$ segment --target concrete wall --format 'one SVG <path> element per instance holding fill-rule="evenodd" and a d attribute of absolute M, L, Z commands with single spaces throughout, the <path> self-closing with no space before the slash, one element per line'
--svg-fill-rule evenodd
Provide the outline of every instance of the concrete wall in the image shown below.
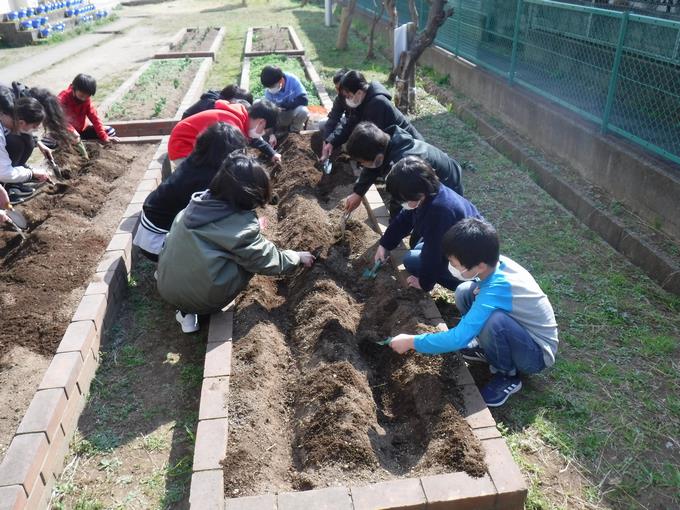
<path fill-rule="evenodd" d="M 511 86 L 505 81 L 438 47 L 427 49 L 421 59 L 421 63 L 449 76 L 452 87 L 479 104 L 492 115 L 509 125 L 528 138 L 540 149 L 567 162 L 587 180 L 607 190 L 617 199 L 652 224 L 656 225 L 679 241 L 680 239 L 680 168 L 645 151 L 614 135 L 602 135 L 597 125 L 581 118 L 569 111 L 517 86 Z"/>

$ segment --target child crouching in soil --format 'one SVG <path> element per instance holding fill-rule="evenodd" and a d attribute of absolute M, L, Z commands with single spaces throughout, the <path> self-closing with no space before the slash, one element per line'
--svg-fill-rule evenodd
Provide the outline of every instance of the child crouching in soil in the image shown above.
<path fill-rule="evenodd" d="M 160 295 L 179 310 L 175 316 L 185 334 L 199 330 L 197 314 L 213 314 L 231 302 L 247 285 L 253 274 L 278 275 L 291 272 L 300 265 L 311 267 L 315 257 L 310 253 L 279 249 L 262 235 L 255 209 L 270 202 L 272 191 L 268 174 L 256 161 L 242 154 L 233 154 L 227 158 L 205 192 L 195 193 L 186 209 L 176 216 L 159 257 L 157 285 Z"/>
<path fill-rule="evenodd" d="M 427 354 L 438 354 L 460 350 L 465 360 L 488 363 L 493 374 L 491 381 L 480 391 L 488 407 L 496 407 L 504 404 L 511 394 L 518 392 L 523 387 L 518 373 L 537 373 L 554 364 L 558 345 L 558 332 L 553 309 L 548 299 L 529 272 L 512 260 L 499 254 L 499 242 L 496 230 L 489 224 L 476 218 L 466 218 L 455 224 L 443 237 L 443 250 L 449 261 L 449 270 L 456 279 L 463 281 L 455 290 L 455 303 L 463 317 L 458 325 L 446 332 L 417 335 L 399 334 L 390 341 L 391 348 L 401 354 L 411 350 Z"/>

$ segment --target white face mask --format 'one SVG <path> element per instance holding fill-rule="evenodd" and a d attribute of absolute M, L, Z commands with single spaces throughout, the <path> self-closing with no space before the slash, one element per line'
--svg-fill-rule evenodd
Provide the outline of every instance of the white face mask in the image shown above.
<path fill-rule="evenodd" d="M 267 89 L 271 94 L 276 94 L 281 91 L 282 87 L 280 84 L 275 86 L 274 86 Z"/>
<path fill-rule="evenodd" d="M 346 104 L 351 108 L 356 108 L 361 104 L 361 100 L 357 99 L 356 96 L 351 99 L 347 98 L 346 99 Z"/>
<path fill-rule="evenodd" d="M 259 138 L 263 136 L 264 134 L 264 130 L 261 131 L 263 132 L 259 132 L 258 129 L 257 125 L 253 127 L 249 127 L 248 134 L 249 138 Z"/>
<path fill-rule="evenodd" d="M 469 281 L 473 280 L 478 277 L 479 273 L 478 273 L 471 277 L 465 277 L 463 276 L 461 271 L 460 271 L 450 263 L 448 265 L 448 269 L 452 276 L 457 279 L 463 281 Z M 464 271 L 468 271 L 467 269 Z"/>
<path fill-rule="evenodd" d="M 404 210 L 412 210 L 416 209 L 418 205 L 414 206 L 410 205 L 409 202 L 403 202 L 402 201 L 401 206 Z"/>
<path fill-rule="evenodd" d="M 362 164 L 362 167 L 370 169 L 375 169 L 381 167 L 384 161 L 384 157 L 380 155 L 378 155 L 375 160 L 370 163 L 366 164 Z"/>

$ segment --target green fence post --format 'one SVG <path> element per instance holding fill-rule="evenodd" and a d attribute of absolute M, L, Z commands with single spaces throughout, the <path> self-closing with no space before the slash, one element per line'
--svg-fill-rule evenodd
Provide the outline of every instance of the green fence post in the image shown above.
<path fill-rule="evenodd" d="M 516 14 L 515 18 L 513 38 L 511 60 L 510 66 L 510 70 L 508 76 L 510 83 L 514 81 L 516 67 L 519 33 L 521 21 L 522 0 L 517 0 Z"/>
<path fill-rule="evenodd" d="M 462 17 L 462 0 L 458 0 L 457 4 L 458 4 L 454 14 L 458 15 L 457 16 L 457 20 L 456 41 L 456 47 L 455 52 L 457 56 L 460 56 L 460 41 L 461 37 Z"/>
<path fill-rule="evenodd" d="M 602 121 L 601 129 L 602 133 L 606 133 L 608 128 L 609 119 L 618 83 L 619 68 L 621 62 L 629 15 L 627 11 L 623 13 L 617 46 L 610 80 L 608 90 Z"/>

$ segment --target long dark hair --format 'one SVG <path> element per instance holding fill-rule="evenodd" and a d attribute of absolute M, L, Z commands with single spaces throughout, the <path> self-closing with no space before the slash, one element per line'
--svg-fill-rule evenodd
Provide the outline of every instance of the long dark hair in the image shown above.
<path fill-rule="evenodd" d="M 232 125 L 223 122 L 219 122 L 212 125 L 202 132 L 197 139 L 193 152 L 189 156 L 193 165 L 200 167 L 205 167 L 214 169 L 219 168 L 226 157 L 231 153 L 236 150 L 245 148 L 247 143 L 246 139 L 240 131 Z"/>
<path fill-rule="evenodd" d="M 45 112 L 45 118 L 43 123 L 49 136 L 55 139 L 60 148 L 68 147 L 71 142 L 68 126 L 65 114 L 57 97 L 47 89 L 38 87 L 32 87 L 28 92 L 29 96 L 37 100 L 42 106 Z"/>
<path fill-rule="evenodd" d="M 13 92 L 8 87 L 0 85 L 0 113 L 10 116 L 14 119 L 15 115 L 15 98 Z"/>
<path fill-rule="evenodd" d="M 243 154 L 232 154 L 226 158 L 221 168 L 210 183 L 209 190 L 212 198 L 226 202 L 231 206 L 240 210 L 253 210 L 266 204 L 271 200 L 272 190 L 269 176 L 262 166 L 255 160 Z"/>

